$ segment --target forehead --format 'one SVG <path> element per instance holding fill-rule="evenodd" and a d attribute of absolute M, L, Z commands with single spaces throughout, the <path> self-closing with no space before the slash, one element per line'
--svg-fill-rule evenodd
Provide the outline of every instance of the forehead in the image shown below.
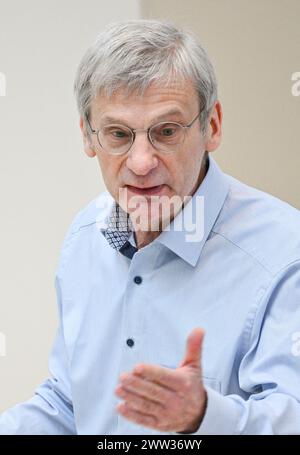
<path fill-rule="evenodd" d="M 129 93 L 123 87 L 116 90 L 112 96 L 108 97 L 103 94 L 98 95 L 92 103 L 91 110 L 92 115 L 98 118 L 113 119 L 116 115 L 121 121 L 121 117 L 134 116 L 149 116 L 154 120 L 165 114 L 179 118 L 189 117 L 197 111 L 199 104 L 197 93 L 193 84 L 189 81 L 180 82 L 173 81 L 167 86 L 158 85 L 153 83 L 146 88 L 142 94 L 136 91 Z"/>

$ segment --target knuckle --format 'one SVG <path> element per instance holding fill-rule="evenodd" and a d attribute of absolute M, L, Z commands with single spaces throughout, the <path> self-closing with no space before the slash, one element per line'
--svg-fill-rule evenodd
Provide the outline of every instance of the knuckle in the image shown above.
<path fill-rule="evenodd" d="M 126 381 L 125 385 L 130 387 L 134 387 L 136 384 L 136 379 L 132 376 L 130 377 L 126 380 Z"/>
<path fill-rule="evenodd" d="M 151 396 L 153 399 L 157 399 L 164 400 L 165 402 L 165 397 L 162 393 L 161 390 L 154 388 L 154 389 L 149 391 L 151 395 Z"/>
<path fill-rule="evenodd" d="M 145 400 L 144 408 L 146 412 L 150 412 L 154 411 L 155 407 L 154 403 L 150 402 L 152 401 L 147 400 L 146 402 Z"/>

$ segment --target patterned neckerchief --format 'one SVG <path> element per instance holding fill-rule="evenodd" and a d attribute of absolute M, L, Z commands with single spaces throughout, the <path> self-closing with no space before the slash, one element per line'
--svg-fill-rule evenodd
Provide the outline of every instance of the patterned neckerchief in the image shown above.
<path fill-rule="evenodd" d="M 130 243 L 129 239 L 132 233 L 134 233 L 132 221 L 131 220 L 129 214 L 122 209 L 117 202 L 115 202 L 110 213 L 108 217 L 106 229 L 102 230 L 102 232 L 111 247 L 118 251 L 127 257 L 131 259 L 137 250 L 137 248 Z"/>

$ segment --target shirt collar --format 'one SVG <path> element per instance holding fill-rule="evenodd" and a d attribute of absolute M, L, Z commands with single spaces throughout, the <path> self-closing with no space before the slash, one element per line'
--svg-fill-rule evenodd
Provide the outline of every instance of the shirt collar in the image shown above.
<path fill-rule="evenodd" d="M 225 175 L 221 170 L 213 158 L 209 157 L 209 166 L 205 177 L 192 197 L 189 201 L 173 220 L 154 241 L 162 244 L 191 265 L 195 266 L 200 256 L 203 247 L 212 229 L 225 201 L 229 188 L 229 183 Z M 110 245 L 115 249 L 119 251 L 127 243 L 133 232 L 133 227 L 129 215 L 107 194 L 108 199 L 112 200 L 112 206 L 110 203 L 110 210 L 100 222 L 100 230 Z"/>
<path fill-rule="evenodd" d="M 205 177 L 190 200 L 174 219 L 170 224 L 170 229 L 163 231 L 155 241 L 164 245 L 191 265 L 195 266 L 200 256 L 203 247 L 214 225 L 221 210 L 229 190 L 229 183 L 225 175 L 221 170 L 213 158 L 209 157 L 209 167 Z M 195 231 L 191 230 L 193 224 L 196 225 Z M 181 225 L 184 228 L 180 229 Z"/>

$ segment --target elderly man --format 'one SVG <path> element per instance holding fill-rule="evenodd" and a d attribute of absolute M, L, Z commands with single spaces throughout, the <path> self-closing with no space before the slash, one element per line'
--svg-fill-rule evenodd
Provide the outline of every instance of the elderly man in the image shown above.
<path fill-rule="evenodd" d="M 33 398 L 4 412 L 0 420 L 0 433 L 31 434 L 300 434 L 300 361 L 296 344 L 300 328 L 300 219 L 298 211 L 282 201 L 246 185 L 223 173 L 210 155 L 221 143 L 222 108 L 218 100 L 215 73 L 207 55 L 192 35 L 178 29 L 171 24 L 157 21 L 138 20 L 112 24 L 105 29 L 84 56 L 77 73 L 75 87 L 85 151 L 89 157 L 97 157 L 107 189 L 76 216 L 65 238 L 56 275 L 56 284 L 59 312 L 59 327 L 50 360 L 51 377 L 38 388 Z"/>

